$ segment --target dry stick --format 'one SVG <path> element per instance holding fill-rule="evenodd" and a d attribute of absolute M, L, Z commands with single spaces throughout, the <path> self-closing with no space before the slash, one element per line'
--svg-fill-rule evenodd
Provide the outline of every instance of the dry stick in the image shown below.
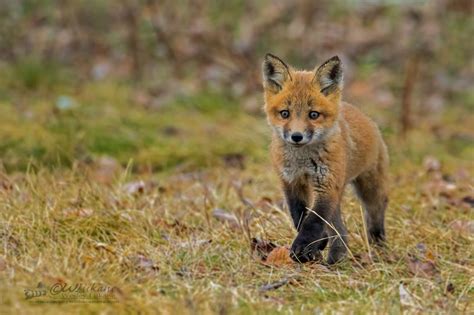
<path fill-rule="evenodd" d="M 129 53 L 132 59 L 133 74 L 136 79 L 140 79 L 142 72 L 142 65 L 140 53 L 139 24 L 137 10 L 138 12 L 137 6 L 133 4 L 128 4 L 124 2 L 123 4 L 125 12 L 125 19 L 127 24 L 128 38 L 128 47 Z"/>
<path fill-rule="evenodd" d="M 350 255 L 354 262 L 361 268 L 365 270 L 365 267 L 360 264 L 355 258 L 351 251 L 341 236 L 339 232 L 336 228 L 325 219 L 313 210 L 307 207 L 306 208 L 307 210 L 315 214 L 316 215 L 322 220 L 332 229 L 336 232 L 337 235 L 340 239 Z"/>
<path fill-rule="evenodd" d="M 405 136 L 407 132 L 411 129 L 413 120 L 412 117 L 412 96 L 415 84 L 419 72 L 420 56 L 419 52 L 415 52 L 409 59 L 406 66 L 406 74 L 403 92 L 401 114 L 400 119 L 402 135 Z"/>
<path fill-rule="evenodd" d="M 363 226 L 364 238 L 365 239 L 368 252 L 368 254 L 371 260 L 372 260 L 372 256 L 369 242 L 368 238 L 367 227 L 365 221 L 365 219 L 363 211 L 362 206 L 359 207 L 361 213 Z"/>

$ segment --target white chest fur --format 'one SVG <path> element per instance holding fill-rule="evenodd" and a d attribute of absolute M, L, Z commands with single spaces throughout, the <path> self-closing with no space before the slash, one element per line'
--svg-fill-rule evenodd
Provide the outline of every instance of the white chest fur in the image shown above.
<path fill-rule="evenodd" d="M 285 147 L 283 155 L 284 155 L 282 173 L 283 179 L 288 182 L 293 182 L 304 177 L 312 178 L 315 185 L 323 184 L 329 172 L 329 169 L 321 158 L 319 150 L 321 149 L 316 146 L 305 146 L 303 147 Z"/>

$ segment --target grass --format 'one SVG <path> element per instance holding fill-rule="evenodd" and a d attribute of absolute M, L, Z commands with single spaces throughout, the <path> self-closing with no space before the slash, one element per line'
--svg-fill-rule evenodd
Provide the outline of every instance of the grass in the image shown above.
<path fill-rule="evenodd" d="M 269 132 L 264 118 L 243 113 L 234 99 L 210 92 L 164 104 L 159 110 L 137 106 L 127 85 L 112 83 L 94 83 L 74 90 L 67 87 L 53 92 L 38 90 L 36 94 L 18 95 L 3 91 L 0 103 L 0 151 L 4 168 L 0 173 L 0 305 L 2 313 L 161 313 L 165 314 L 198 313 L 336 313 L 472 313 L 473 274 L 472 219 L 472 208 L 461 199 L 473 195 L 473 146 L 467 137 L 457 137 L 458 144 L 452 145 L 453 136 L 468 134 L 473 115 L 460 106 L 447 109 L 446 114 L 418 127 L 405 141 L 397 138 L 393 115 L 368 104 L 363 110 L 380 119 L 391 153 L 392 188 L 387 216 L 388 249 L 384 251 L 367 248 L 359 203 L 349 190 L 344 198 L 343 214 L 350 233 L 349 246 L 354 256 L 331 268 L 317 264 L 274 266 L 263 265 L 250 246 L 252 236 L 270 240 L 282 246 L 290 245 L 295 234 L 267 154 Z M 40 283 L 48 288 L 55 283 L 91 285 L 95 283 L 116 288 L 112 292 L 113 303 L 34 303 L 51 300 L 51 296 L 25 299 L 25 289 L 36 289 Z M 235 215 L 241 224 L 237 226 L 219 221 L 212 214 L 217 207 Z M 277 289 L 262 292 L 262 286 L 288 278 L 294 279 Z M 57 100 L 61 95 L 71 98 L 76 105 L 65 109 L 58 108 Z M 441 162 L 441 169 L 427 170 L 427 155 Z M 400 298 L 400 284 L 410 295 L 409 303 Z M 439 126 L 437 135 L 432 132 L 433 125 Z"/>

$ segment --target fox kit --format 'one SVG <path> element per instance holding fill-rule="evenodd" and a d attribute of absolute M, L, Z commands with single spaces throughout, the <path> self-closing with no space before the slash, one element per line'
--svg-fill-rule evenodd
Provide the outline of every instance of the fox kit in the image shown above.
<path fill-rule="evenodd" d="M 263 65 L 265 109 L 268 121 L 273 130 L 271 153 L 273 163 L 280 177 L 287 202 L 294 225 L 298 233 L 291 247 L 291 256 L 294 261 L 305 262 L 321 258 L 321 250 L 330 245 L 327 263 L 332 264 L 342 259 L 346 254 L 347 232 L 341 217 L 340 203 L 346 184 L 352 184 L 364 207 L 366 224 L 369 240 L 380 245 L 385 239 L 384 216 L 388 201 L 387 190 L 388 155 L 385 144 L 375 123 L 355 107 L 341 100 L 343 73 L 340 59 L 336 55 L 313 71 L 297 71 L 275 56 L 267 53 Z"/>

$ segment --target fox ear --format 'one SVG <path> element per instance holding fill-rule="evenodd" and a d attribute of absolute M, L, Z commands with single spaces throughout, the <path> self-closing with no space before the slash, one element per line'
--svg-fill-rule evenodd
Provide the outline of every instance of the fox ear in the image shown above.
<path fill-rule="evenodd" d="M 291 76 L 289 68 L 281 59 L 273 55 L 268 53 L 265 57 L 263 64 L 263 74 L 264 88 L 270 90 L 275 93 L 279 92 L 282 88 L 285 82 L 289 79 L 291 80 Z"/>
<path fill-rule="evenodd" d="M 342 90 L 343 81 L 343 77 L 342 64 L 338 56 L 334 56 L 322 64 L 316 71 L 314 81 L 319 84 L 320 90 L 324 95 L 328 95 L 334 92 Z"/>

